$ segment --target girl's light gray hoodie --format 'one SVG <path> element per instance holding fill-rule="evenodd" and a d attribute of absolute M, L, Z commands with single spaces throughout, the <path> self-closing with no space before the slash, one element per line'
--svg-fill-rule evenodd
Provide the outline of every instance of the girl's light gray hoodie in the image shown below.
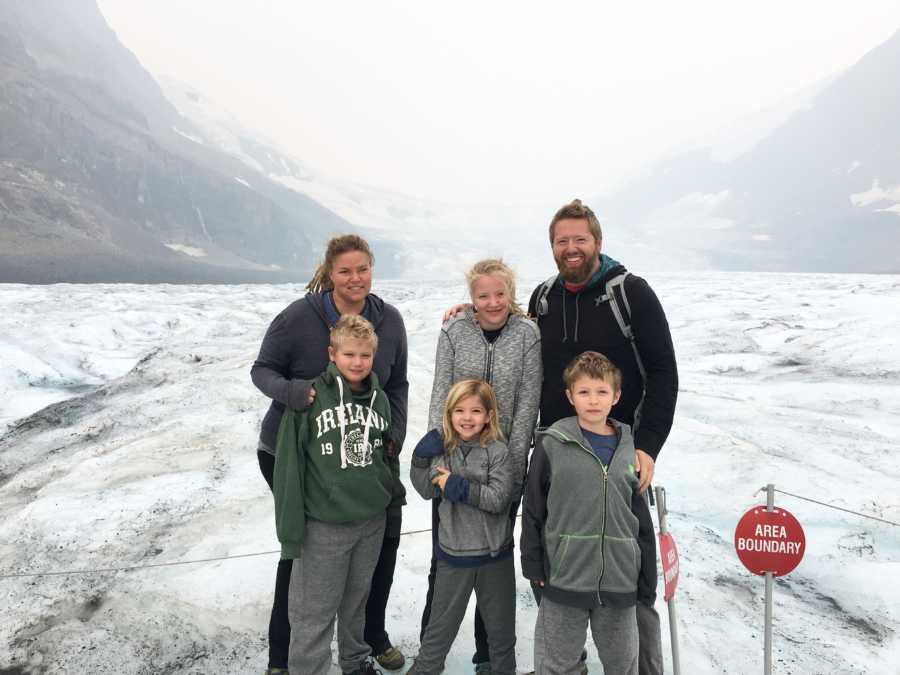
<path fill-rule="evenodd" d="M 512 499 L 517 501 L 521 495 L 529 452 L 538 414 L 542 381 L 541 343 L 539 330 L 534 323 L 522 315 L 512 314 L 496 340 L 489 344 L 471 309 L 452 318 L 443 325 L 437 347 L 433 387 L 429 409 L 428 429 L 440 429 L 445 401 L 452 384 L 464 379 L 480 379 L 492 384 L 498 402 L 500 426 L 506 440 L 512 465 L 513 485 Z"/>
<path fill-rule="evenodd" d="M 442 436 L 433 429 L 419 442 L 412 456 L 410 476 L 412 485 L 423 498 L 430 499 L 441 495 L 441 490 L 431 483 L 439 467 L 449 470 L 454 478 L 446 483 L 439 508 L 438 546 L 448 555 L 459 557 L 495 556 L 512 547 L 513 523 L 509 516 L 513 479 L 507 446 L 497 440 L 482 448 L 478 443 L 465 443 L 449 452 L 444 451 Z"/>

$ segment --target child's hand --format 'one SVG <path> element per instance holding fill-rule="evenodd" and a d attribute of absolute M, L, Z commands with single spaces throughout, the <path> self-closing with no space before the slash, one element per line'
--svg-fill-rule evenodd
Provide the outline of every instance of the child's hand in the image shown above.
<path fill-rule="evenodd" d="M 307 402 L 310 406 L 313 404 L 316 396 L 316 392 L 314 387 L 310 387 Z"/>
<path fill-rule="evenodd" d="M 451 473 L 449 470 L 443 467 L 437 467 L 436 469 L 440 475 L 436 476 L 431 480 L 432 484 L 438 487 L 443 492 L 447 481 Z"/>
<path fill-rule="evenodd" d="M 530 580 L 531 582 L 534 586 L 542 587 L 546 586 L 544 580 Z"/>

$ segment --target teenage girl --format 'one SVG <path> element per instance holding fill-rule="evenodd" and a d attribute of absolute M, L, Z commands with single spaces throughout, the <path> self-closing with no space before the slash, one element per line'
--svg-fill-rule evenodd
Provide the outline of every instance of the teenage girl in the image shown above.
<path fill-rule="evenodd" d="M 465 379 L 482 379 L 491 385 L 498 403 L 497 421 L 508 445 L 514 485 L 509 517 L 514 519 L 522 490 L 530 445 L 537 418 L 542 380 L 541 343 L 537 326 L 526 318 L 516 301 L 515 273 L 501 260 L 486 259 L 475 264 L 465 275 L 472 304 L 443 325 L 438 341 L 428 424 L 429 429 L 439 429 L 444 407 L 451 385 Z M 472 659 L 476 673 L 490 672 L 487 636 L 479 605 L 476 609 L 474 625 L 476 651 Z M 436 559 L 433 558 L 420 637 L 424 636 L 430 617 Z M 438 532 L 439 500 L 433 502 L 432 529 Z"/>
<path fill-rule="evenodd" d="M 433 429 L 418 443 L 411 461 L 411 481 L 416 490 L 426 499 L 440 498 L 438 530 L 435 543 L 436 570 L 430 618 L 423 637 L 419 653 L 409 675 L 437 675 L 443 671 L 445 659 L 457 634 L 473 589 L 486 627 L 491 672 L 495 675 L 512 675 L 516 672 L 515 653 L 515 576 L 512 555 L 512 524 L 509 513 L 515 479 L 512 461 L 498 424 L 498 406 L 492 387 L 483 380 L 462 380 L 451 387 L 444 407 L 441 429 Z"/>

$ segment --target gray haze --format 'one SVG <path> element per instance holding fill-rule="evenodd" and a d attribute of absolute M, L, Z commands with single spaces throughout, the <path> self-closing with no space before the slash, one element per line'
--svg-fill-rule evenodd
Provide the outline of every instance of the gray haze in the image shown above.
<path fill-rule="evenodd" d="M 575 194 L 596 194 L 669 149 L 790 96 L 794 92 L 846 68 L 900 27 L 900 2 L 882 0 L 852 3 L 790 2 L 723 3 L 712 0 L 642 4 L 570 2 L 546 4 L 461 2 L 446 6 L 402 2 L 300 3 L 284 0 L 255 3 L 214 0 L 135 2 L 128 0 L 100 0 L 101 9 L 122 41 L 154 75 L 168 75 L 192 84 L 296 156 L 334 176 L 444 201 L 559 202 Z"/>
<path fill-rule="evenodd" d="M 394 75 L 391 86 L 378 88 L 328 69 L 341 63 L 341 44 L 363 45 L 348 31 L 334 48 L 323 45 L 314 67 L 285 52 L 255 78 L 240 80 L 267 50 L 231 48 L 247 58 L 236 65 L 223 58 L 208 77 L 182 72 L 174 79 L 148 71 L 132 36 L 112 31 L 95 0 L 5 0 L 0 26 L 0 282 L 95 281 L 275 281 L 307 279 L 329 235 L 357 231 L 373 243 L 381 277 L 449 278 L 481 256 L 503 256 L 527 277 L 548 272 L 546 224 L 556 206 L 575 195 L 587 198 L 604 221 L 604 249 L 637 271 L 701 269 L 900 272 L 900 109 L 900 31 L 868 46 L 864 55 L 718 130 L 683 139 L 689 130 L 736 102 L 734 91 L 752 90 L 738 59 L 705 64 L 718 73 L 725 62 L 735 75 L 716 88 L 676 98 L 659 78 L 696 50 L 696 43 L 679 50 L 654 34 L 645 51 L 635 48 L 598 75 L 597 86 L 570 91 L 566 61 L 583 66 L 586 60 L 558 56 L 555 38 L 529 43 L 547 51 L 543 62 L 528 52 L 530 80 L 495 73 L 520 51 L 502 49 L 504 32 L 493 37 L 499 53 L 483 61 L 480 75 L 449 60 L 429 78 L 403 79 L 418 65 L 384 70 Z M 412 120 L 407 110 L 381 131 L 372 126 L 405 101 L 420 105 L 448 82 L 474 87 L 492 72 L 494 88 L 435 107 L 433 117 Z M 216 39 L 170 42 L 187 23 L 180 22 L 154 46 L 186 67 L 197 65 L 180 48 L 215 53 Z M 586 104 L 617 77 L 622 90 L 607 108 Z M 448 135 L 437 127 L 461 100 L 469 107 Z M 292 18 L 282 16 L 265 45 L 307 44 L 278 39 Z M 660 100 L 637 106 L 636 80 Z M 288 129 L 316 140 L 304 148 L 283 138 Z M 437 38 L 418 60 L 425 64 L 444 53 Z M 333 98 L 304 78 L 343 87 Z M 533 97 L 534 105 L 508 108 L 516 93 Z M 404 43 L 380 31 L 388 55 Z M 268 115 L 247 118 L 241 111 L 267 104 Z M 795 76 L 772 78 L 770 97 Z M 206 95 L 227 79 L 223 100 Z M 652 78 L 633 66 L 657 62 Z M 318 112 L 307 116 L 291 106 L 299 101 Z M 279 132 L 270 125 L 282 115 L 290 122 Z M 679 82 L 685 84 L 708 71 L 700 67 Z M 424 34 L 392 24 L 401 36 Z M 247 35 L 258 35 L 251 18 L 247 16 Z M 382 52 L 373 47 L 369 61 L 380 62 Z M 404 150 L 407 140 L 418 143 L 415 153 Z M 534 93 L 558 85 L 557 95 Z M 140 35 L 155 35 L 150 20 Z M 761 65 L 770 63 L 752 43 Z M 285 96 L 284 106 L 264 96 Z"/>

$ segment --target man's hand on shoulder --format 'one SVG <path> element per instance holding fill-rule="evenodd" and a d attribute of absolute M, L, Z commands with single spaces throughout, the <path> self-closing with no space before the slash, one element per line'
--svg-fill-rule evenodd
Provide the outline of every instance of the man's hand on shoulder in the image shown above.
<path fill-rule="evenodd" d="M 463 303 L 455 305 L 446 311 L 443 316 L 442 322 L 446 322 L 458 314 L 467 310 L 472 307 L 471 303 Z"/>
<path fill-rule="evenodd" d="M 639 476 L 639 489 L 641 493 L 645 492 L 652 480 L 655 469 L 655 460 L 648 454 L 640 449 L 635 449 L 635 469 Z"/>

